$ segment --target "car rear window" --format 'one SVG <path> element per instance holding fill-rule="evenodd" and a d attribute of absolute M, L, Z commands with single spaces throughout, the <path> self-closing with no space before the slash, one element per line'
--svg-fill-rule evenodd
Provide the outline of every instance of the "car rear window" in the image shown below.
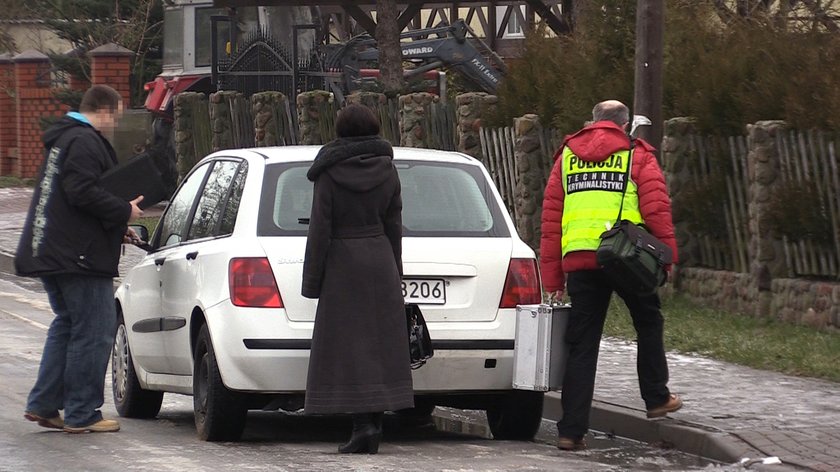
<path fill-rule="evenodd" d="M 403 206 L 402 219 L 404 236 L 494 237 L 509 237 L 510 233 L 504 222 L 503 214 L 492 192 L 492 183 L 488 182 L 480 168 L 472 165 L 421 161 L 401 161 L 394 161 L 401 181 Z M 260 236 L 287 235 L 306 235 L 314 185 L 305 178 L 310 163 L 292 163 L 288 164 L 274 164 L 267 167 L 263 187 L 258 232 Z"/>

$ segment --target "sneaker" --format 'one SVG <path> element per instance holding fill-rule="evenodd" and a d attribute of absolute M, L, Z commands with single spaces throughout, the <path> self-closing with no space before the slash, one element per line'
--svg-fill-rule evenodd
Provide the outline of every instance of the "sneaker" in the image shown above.
<path fill-rule="evenodd" d="M 558 437 L 557 446 L 560 450 L 570 451 L 574 451 L 586 449 L 587 445 L 583 438 L 577 439 L 566 437 Z"/>
<path fill-rule="evenodd" d="M 674 412 L 680 409 L 683 405 L 683 403 L 679 396 L 675 394 L 670 394 L 669 399 L 666 403 L 658 407 L 652 408 L 647 410 L 647 418 L 653 418 L 664 417 L 669 413 Z"/>
<path fill-rule="evenodd" d="M 50 418 L 46 418 L 36 414 L 32 412 L 26 411 L 24 414 L 24 418 L 30 421 L 37 422 L 38 425 L 46 428 L 57 429 L 64 429 L 64 422 L 60 415 Z"/>
<path fill-rule="evenodd" d="M 78 427 L 63 426 L 63 430 L 68 433 L 80 433 L 103 432 L 115 432 L 121 430 L 118 421 L 109 419 L 102 419 L 88 426 Z"/>

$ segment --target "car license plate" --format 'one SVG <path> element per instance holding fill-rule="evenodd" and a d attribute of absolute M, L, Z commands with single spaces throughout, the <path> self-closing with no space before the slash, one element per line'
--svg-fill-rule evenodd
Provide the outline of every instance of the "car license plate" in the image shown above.
<path fill-rule="evenodd" d="M 402 292 L 406 303 L 439 304 L 446 304 L 445 279 L 402 279 Z"/>

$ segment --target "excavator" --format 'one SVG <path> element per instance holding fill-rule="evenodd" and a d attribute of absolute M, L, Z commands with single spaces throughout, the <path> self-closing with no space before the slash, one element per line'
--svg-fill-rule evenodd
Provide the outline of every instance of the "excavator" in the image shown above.
<path fill-rule="evenodd" d="M 239 8 L 233 16 L 229 10 L 213 7 L 212 0 L 172 0 L 165 6 L 163 72 L 144 86 L 148 94 L 144 106 L 153 115 L 152 134 L 145 152 L 151 155 L 161 172 L 166 185 L 173 191 L 177 182 L 173 131 L 173 103 L 176 95 L 183 92 L 211 93 L 218 90 L 236 90 L 248 95 L 261 91 L 278 90 L 292 97 L 301 91 L 320 89 L 332 91 L 340 104 L 346 95 L 357 90 L 375 90 L 377 86 L 379 52 L 374 38 L 365 33 L 343 43 L 331 44 L 319 43 L 317 11 L 308 16 L 296 17 L 277 7 Z M 506 67 L 502 59 L 479 38 L 463 20 L 400 34 L 403 62 L 409 65 L 403 73 L 408 83 L 418 78 L 434 83 L 430 90 L 445 98 L 446 88 L 445 71 L 455 71 L 471 83 L 475 89 L 493 94 L 505 75 Z"/>
<path fill-rule="evenodd" d="M 404 71 L 404 78 L 408 80 L 425 73 L 441 69 L 455 71 L 459 73 L 481 91 L 494 94 L 506 72 L 506 67 L 502 59 L 477 37 L 465 22 L 460 19 L 448 25 L 410 31 L 401 34 L 402 54 L 403 61 L 412 63 L 416 67 Z M 363 65 L 375 65 L 379 52 L 376 46 L 376 40 L 366 34 L 353 38 L 332 51 L 324 65 L 325 70 L 341 71 L 343 78 L 342 91 L 353 91 L 363 87 L 365 80 L 377 75 L 369 69 L 365 69 Z"/>

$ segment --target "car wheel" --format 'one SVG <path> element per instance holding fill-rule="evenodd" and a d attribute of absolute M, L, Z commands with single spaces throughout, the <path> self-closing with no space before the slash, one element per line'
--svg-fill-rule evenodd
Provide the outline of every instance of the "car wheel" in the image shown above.
<path fill-rule="evenodd" d="M 120 416 L 131 418 L 153 418 L 159 413 L 164 393 L 159 391 L 152 391 L 143 389 L 138 380 L 131 356 L 126 327 L 122 315 L 118 313 L 118 324 L 112 354 L 112 393 L 115 406 Z"/>
<path fill-rule="evenodd" d="M 495 405 L 487 409 L 487 418 L 490 429 L 495 439 L 504 440 L 532 440 L 538 431 L 542 420 L 543 398 L 543 392 L 520 391 L 513 391 L 507 395 Z"/>
<path fill-rule="evenodd" d="M 207 326 L 203 325 L 196 341 L 193 380 L 193 399 L 196 429 L 200 439 L 207 441 L 236 441 L 240 439 L 245 425 L 247 414 L 247 407 L 241 395 L 226 388 L 223 383 L 221 377 Z"/>

